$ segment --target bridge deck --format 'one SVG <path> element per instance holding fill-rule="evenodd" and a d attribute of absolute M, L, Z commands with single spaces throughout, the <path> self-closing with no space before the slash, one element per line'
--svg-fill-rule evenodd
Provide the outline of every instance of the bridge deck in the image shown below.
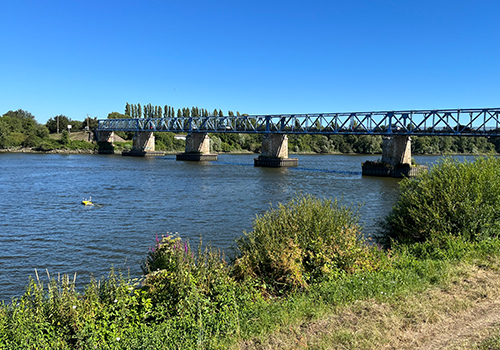
<path fill-rule="evenodd" d="M 411 110 L 399 111 L 332 113 L 235 116 L 182 117 L 126 119 L 109 119 L 99 120 L 98 131 L 139 131 L 203 133 L 256 133 L 267 134 L 271 133 L 300 134 L 321 134 L 325 135 L 334 134 L 376 135 L 463 136 L 500 136 L 500 108 L 486 108 L 482 109 Z"/>

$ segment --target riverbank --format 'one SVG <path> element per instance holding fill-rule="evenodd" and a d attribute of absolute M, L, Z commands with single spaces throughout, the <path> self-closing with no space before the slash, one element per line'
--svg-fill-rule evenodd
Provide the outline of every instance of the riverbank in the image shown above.
<path fill-rule="evenodd" d="M 311 349 L 496 349 L 500 344 L 500 245 L 494 241 L 481 244 L 462 244 L 456 252 L 458 259 L 421 259 L 395 249 L 387 266 L 377 271 L 362 271 L 314 284 L 309 289 L 281 296 L 269 294 L 257 282 L 235 286 L 228 280 L 220 279 L 226 272 L 219 271 L 211 288 L 215 299 L 207 298 L 203 290 L 189 292 L 178 301 L 178 308 L 153 296 L 161 290 L 151 290 L 144 281 L 122 279 L 112 272 L 107 278 L 89 284 L 84 294 L 74 291 L 73 276 L 59 278 L 48 285 L 39 280 L 39 271 L 24 296 L 0 307 L 0 348 L 5 349 L 27 349 L 35 346 L 63 349 L 88 349 L 92 348 L 127 349 L 140 347 L 160 349 Z M 173 271 L 177 288 L 190 290 L 183 279 Z M 166 310 L 173 307 L 178 311 L 166 318 Z M 167 281 L 162 288 L 171 288 Z M 189 268 L 183 273 L 193 273 Z"/>

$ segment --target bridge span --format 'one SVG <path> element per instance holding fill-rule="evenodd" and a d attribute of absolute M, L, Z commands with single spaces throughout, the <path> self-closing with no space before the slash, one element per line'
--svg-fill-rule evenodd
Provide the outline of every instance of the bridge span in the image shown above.
<path fill-rule="evenodd" d="M 472 109 L 413 110 L 329 113 L 262 115 L 228 116 L 201 116 L 157 118 L 103 119 L 98 121 L 98 135 L 100 141 L 112 141 L 113 131 L 130 131 L 135 132 L 133 148 L 129 155 L 155 155 L 153 132 L 187 133 L 185 152 L 176 157 L 180 160 L 216 160 L 218 156 L 210 153 L 210 144 L 209 133 L 251 133 L 264 134 L 262 153 L 255 161 L 256 166 L 297 166 L 297 160 L 288 158 L 288 134 L 355 135 L 384 135 L 382 160 L 392 165 L 411 163 L 411 136 L 467 136 L 500 137 L 500 108 Z"/>

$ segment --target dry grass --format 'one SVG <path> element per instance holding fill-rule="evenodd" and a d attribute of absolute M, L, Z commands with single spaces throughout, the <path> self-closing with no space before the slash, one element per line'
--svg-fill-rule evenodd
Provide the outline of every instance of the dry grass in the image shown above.
<path fill-rule="evenodd" d="M 500 326 L 500 272 L 493 268 L 470 266 L 460 266 L 446 285 L 417 294 L 394 298 L 385 303 L 376 302 L 372 300 L 356 302 L 348 306 L 336 308 L 329 316 L 314 322 L 294 326 L 276 333 L 264 340 L 253 340 L 239 344 L 240 349 L 466 349 L 477 348 L 479 343 L 490 336 Z"/>

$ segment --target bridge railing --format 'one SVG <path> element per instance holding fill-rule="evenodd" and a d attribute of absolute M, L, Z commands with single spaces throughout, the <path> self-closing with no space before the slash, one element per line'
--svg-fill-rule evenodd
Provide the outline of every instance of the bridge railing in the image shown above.
<path fill-rule="evenodd" d="M 429 135 L 452 136 L 500 136 L 500 108 L 480 109 L 415 110 L 399 111 L 332 113 L 235 116 L 182 117 L 121 119 L 109 119 L 99 120 L 98 131 L 139 131 L 203 133 L 264 133 L 307 134 L 348 134 L 371 135 Z"/>

